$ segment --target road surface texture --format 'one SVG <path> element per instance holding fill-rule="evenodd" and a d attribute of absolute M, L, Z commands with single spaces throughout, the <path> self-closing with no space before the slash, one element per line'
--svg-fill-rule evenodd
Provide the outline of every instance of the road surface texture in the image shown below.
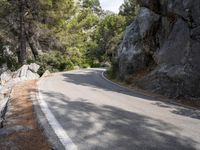
<path fill-rule="evenodd" d="M 84 70 L 80 70 L 63 73 L 49 77 L 40 82 L 39 87 L 41 97 L 49 111 L 44 113 L 52 113 L 59 125 L 61 134 L 65 132 L 66 140 L 65 142 L 69 144 L 68 146 L 64 145 L 66 149 L 90 150 L 189 150 L 200 149 L 200 112 L 198 111 L 167 103 L 158 100 L 129 90 L 113 84 L 102 77 L 103 70 L 99 69 L 88 69 Z M 55 130 L 56 134 L 59 130 L 59 129 Z"/>

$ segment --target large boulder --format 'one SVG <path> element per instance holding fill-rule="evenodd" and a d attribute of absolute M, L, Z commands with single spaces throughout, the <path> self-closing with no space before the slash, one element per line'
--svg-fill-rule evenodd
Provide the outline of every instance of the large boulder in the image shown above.
<path fill-rule="evenodd" d="M 175 65 L 184 63 L 185 60 L 187 56 L 184 55 L 189 51 L 190 47 L 190 32 L 187 23 L 181 19 L 178 19 L 174 25 L 169 35 L 164 41 L 157 53 L 156 55 L 155 53 L 156 62 L 158 62 L 160 64 L 164 63 L 173 64 Z"/>
<path fill-rule="evenodd" d="M 26 80 L 30 80 L 39 79 L 40 76 L 36 73 L 35 73 L 30 70 L 28 70 L 26 76 Z"/>
<path fill-rule="evenodd" d="M 15 78 L 19 77 L 20 78 L 24 78 L 25 80 L 26 77 L 29 66 L 30 65 L 23 65 L 21 68 L 16 71 L 16 73 Z"/>
<path fill-rule="evenodd" d="M 38 79 L 40 77 L 37 73 L 37 72 L 40 67 L 39 65 L 35 64 L 31 64 L 29 65 L 24 65 L 19 69 L 15 72 L 14 78 L 20 78 L 22 80 L 31 80 Z"/>
<path fill-rule="evenodd" d="M 157 68 L 138 82 L 138 85 L 142 88 L 146 90 L 149 90 L 153 92 L 159 93 L 168 97 L 179 98 L 179 97 L 192 98 L 197 98 L 200 92 L 200 84 L 197 83 L 200 79 L 200 73 L 196 71 L 190 70 L 189 71 L 187 67 L 180 65 L 163 65 Z"/>
<path fill-rule="evenodd" d="M 126 30 L 123 40 L 118 51 L 118 57 L 119 63 L 118 74 L 120 79 L 126 80 L 143 70 L 146 70 L 146 74 L 138 79 L 137 83 L 141 88 L 172 97 L 191 97 L 196 98 L 200 97 L 200 31 L 200 0 L 139 0 L 139 2 L 141 9 L 137 18 Z"/>
<path fill-rule="evenodd" d="M 160 16 L 149 9 L 147 8 L 142 7 L 140 10 L 140 12 L 137 19 L 139 27 L 139 31 L 140 35 L 141 38 L 145 38 L 149 32 L 153 27 L 153 24 L 154 26 L 157 21 L 158 23 L 158 21 L 160 17 Z"/>
<path fill-rule="evenodd" d="M 139 70 L 147 67 L 151 60 L 151 57 L 149 57 L 149 54 L 153 52 L 155 47 L 154 43 L 150 44 L 152 45 L 146 44 L 149 43 L 147 37 L 152 36 L 154 35 L 150 34 L 147 34 L 153 32 L 154 28 L 156 28 L 158 20 L 161 17 L 149 9 L 147 8 L 141 8 L 140 13 L 135 22 L 134 22 L 129 26 L 127 28 L 124 37 L 123 41 L 120 46 L 120 48 L 118 54 L 119 62 L 120 78 L 126 78 L 126 75 L 130 75 Z M 144 40 L 147 39 L 146 41 Z"/>

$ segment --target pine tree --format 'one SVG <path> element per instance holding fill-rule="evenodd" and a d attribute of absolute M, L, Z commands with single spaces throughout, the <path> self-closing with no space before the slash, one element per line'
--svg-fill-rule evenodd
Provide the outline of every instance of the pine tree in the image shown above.
<path fill-rule="evenodd" d="M 13 39 L 18 39 L 19 44 L 15 45 L 18 49 L 18 60 L 20 64 L 26 63 L 27 57 L 27 45 L 29 46 L 35 58 L 37 58 L 42 49 L 46 43 L 52 40 L 54 44 L 52 47 L 59 43 L 55 36 L 56 36 L 55 32 L 57 32 L 62 26 L 65 21 L 69 19 L 74 12 L 75 11 L 74 6 L 73 0 L 16 0 L 18 1 L 12 0 L 0 0 L 0 4 L 1 8 L 0 15 L 1 20 L 0 25 L 1 27 L 6 26 L 6 28 L 0 28 L 1 32 L 6 32 L 1 30 L 7 29 L 7 33 L 12 33 L 13 37 L 9 36 L 8 38 Z M 6 37 L 1 37 L 4 38 Z"/>
<path fill-rule="evenodd" d="M 139 10 L 139 8 L 138 1 L 136 0 L 124 0 L 124 3 L 120 6 L 120 10 L 119 15 L 125 16 L 126 18 L 127 25 L 129 25 L 134 19 L 137 15 Z"/>

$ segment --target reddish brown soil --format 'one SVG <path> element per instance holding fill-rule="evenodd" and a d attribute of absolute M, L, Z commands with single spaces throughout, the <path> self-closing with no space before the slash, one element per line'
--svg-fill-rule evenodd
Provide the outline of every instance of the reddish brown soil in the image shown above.
<path fill-rule="evenodd" d="M 31 127 L 31 129 L 27 131 L 18 131 L 11 134 L 0 137 L 0 150 L 11 150 L 9 149 L 16 150 L 47 150 L 51 149 L 46 139 L 39 128 L 33 108 L 33 104 L 31 100 L 30 96 L 32 92 L 36 93 L 36 81 L 29 81 L 22 83 L 19 85 L 15 86 L 11 99 L 9 106 L 9 110 L 6 116 L 6 121 L 4 127 L 5 129 L 10 127 L 14 127 L 17 125 Z"/>

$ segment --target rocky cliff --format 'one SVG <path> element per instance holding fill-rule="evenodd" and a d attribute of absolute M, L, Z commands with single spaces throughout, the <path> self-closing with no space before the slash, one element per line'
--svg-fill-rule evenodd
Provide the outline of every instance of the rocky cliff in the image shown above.
<path fill-rule="evenodd" d="M 141 8 L 136 20 L 131 25 L 127 27 L 124 37 L 118 52 L 118 77 L 123 80 L 131 80 L 143 71 L 142 75 L 134 82 L 143 89 L 171 97 L 198 98 L 200 97 L 200 0 L 138 0 Z"/>

